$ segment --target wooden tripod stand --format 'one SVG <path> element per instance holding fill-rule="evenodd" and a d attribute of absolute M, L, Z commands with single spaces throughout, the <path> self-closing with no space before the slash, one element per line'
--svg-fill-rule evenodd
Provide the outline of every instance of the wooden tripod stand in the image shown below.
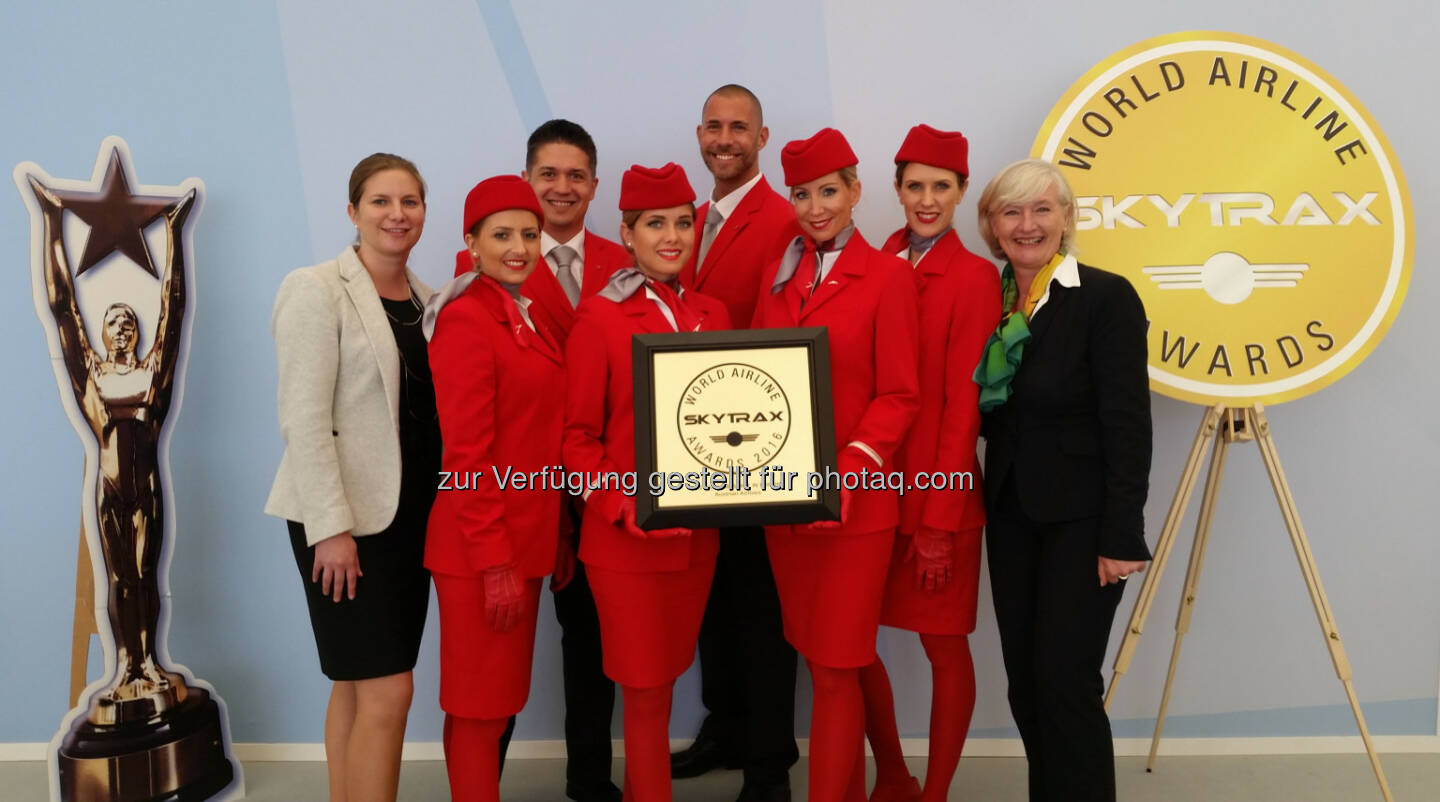
<path fill-rule="evenodd" d="M 89 549 L 82 523 L 78 549 L 74 616 L 72 626 L 72 651 L 69 690 L 69 706 L 75 707 L 86 685 L 90 638 L 99 634 L 95 617 L 93 572 Z"/>
<path fill-rule="evenodd" d="M 1146 576 L 1115 661 L 1112 679 L 1104 702 L 1107 710 L 1119 681 L 1129 667 L 1191 495 L 1204 457 L 1212 439 L 1215 447 L 1209 466 L 1176 625 L 1176 634 L 1146 769 L 1153 769 L 1184 636 L 1188 632 L 1228 447 L 1233 442 L 1257 442 L 1337 674 L 1342 682 L 1383 797 L 1388 802 L 1393 800 L 1351 682 L 1351 670 L 1292 496 L 1281 467 L 1262 405 L 1235 408 L 1219 404 L 1206 410 L 1160 534 L 1153 564 Z"/>

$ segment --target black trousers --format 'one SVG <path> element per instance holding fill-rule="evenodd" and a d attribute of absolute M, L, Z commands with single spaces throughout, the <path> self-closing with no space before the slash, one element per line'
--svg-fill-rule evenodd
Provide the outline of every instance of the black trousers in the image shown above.
<path fill-rule="evenodd" d="M 698 641 L 702 678 L 702 701 L 709 712 L 700 733 L 715 738 L 727 754 L 742 764 L 746 783 L 775 784 L 787 781 L 789 768 L 799 759 L 794 733 L 794 708 L 797 654 L 784 637 L 779 601 L 762 527 L 721 529 L 719 555 Z"/>
<path fill-rule="evenodd" d="M 564 589 L 554 595 L 556 616 L 562 630 L 561 648 L 565 707 L 565 733 L 567 754 L 566 783 L 585 789 L 604 787 L 611 782 L 612 741 L 611 727 L 615 698 L 615 684 L 604 674 L 599 622 L 594 599 L 583 564 L 577 560 L 573 579 Z M 579 528 L 579 516 L 573 516 L 577 532 Z"/>
<path fill-rule="evenodd" d="M 1123 594 L 1124 582 L 1100 588 L 1097 570 L 1099 519 L 1092 518 L 1056 523 L 1037 523 L 1021 511 L 1012 478 L 989 513 L 986 542 L 993 597 L 1008 682 L 1010 707 L 1025 746 L 1029 772 L 1029 799 L 1033 802 L 1113 802 L 1116 797 L 1112 734 L 1103 703 L 1102 665 L 1117 605 Z"/>
<path fill-rule="evenodd" d="M 498 773 L 503 777 L 503 771 L 508 753 L 508 749 L 513 736 L 516 724 L 516 716 L 512 716 L 508 719 L 506 728 L 502 734 L 498 744 L 499 766 Z"/>

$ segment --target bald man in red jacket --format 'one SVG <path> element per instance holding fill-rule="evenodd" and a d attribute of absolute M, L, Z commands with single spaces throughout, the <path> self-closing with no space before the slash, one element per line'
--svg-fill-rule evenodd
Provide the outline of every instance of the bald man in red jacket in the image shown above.
<path fill-rule="evenodd" d="M 761 526 L 721 529 L 720 552 L 699 640 L 703 702 L 709 712 L 692 747 L 672 755 L 672 775 L 676 778 L 694 777 L 720 767 L 743 768 L 745 777 L 740 800 L 790 800 L 788 770 L 799 759 L 794 736 L 795 653 L 784 637 L 777 594 Z M 697 133 L 702 158 L 716 181 L 710 200 L 697 209 L 696 220 L 701 229 L 696 255 L 678 277 L 683 286 L 724 302 L 735 328 L 748 328 L 758 296 L 762 272 L 800 232 L 790 202 L 773 190 L 759 170 L 758 154 L 768 140 L 761 104 L 747 88 L 731 84 L 716 90 L 706 99 Z"/>

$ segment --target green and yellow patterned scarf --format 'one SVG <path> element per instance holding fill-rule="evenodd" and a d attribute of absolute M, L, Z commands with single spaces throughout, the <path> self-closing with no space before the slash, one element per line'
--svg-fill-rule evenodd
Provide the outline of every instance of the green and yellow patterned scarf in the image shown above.
<path fill-rule="evenodd" d="M 1056 269 L 1066 256 L 1061 251 L 1037 274 L 1031 284 L 1023 309 L 1016 309 L 1019 292 L 1012 265 L 1008 261 L 1002 272 L 1002 318 L 995 332 L 990 335 L 972 379 L 980 386 L 979 407 L 982 412 L 990 412 L 1006 402 L 1012 393 L 1011 383 L 1022 359 L 1025 345 L 1031 338 L 1028 321 L 1039 301 L 1044 295 Z"/>

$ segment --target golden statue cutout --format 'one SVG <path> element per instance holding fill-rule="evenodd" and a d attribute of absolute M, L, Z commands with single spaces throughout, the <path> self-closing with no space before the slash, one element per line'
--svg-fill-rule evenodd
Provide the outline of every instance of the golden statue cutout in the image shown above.
<path fill-rule="evenodd" d="M 62 389 L 73 395 L 72 421 L 94 441 L 87 445 L 87 460 L 94 459 L 94 480 L 84 517 L 88 539 L 97 540 L 103 563 L 106 617 L 114 645 L 108 682 L 82 698 L 63 726 L 53 755 L 52 798 L 67 801 L 205 800 L 244 792 L 236 765 L 229 756 L 226 718 L 213 693 L 165 663 L 160 625 L 166 603 L 163 577 L 167 496 L 161 442 L 183 353 L 189 273 L 187 227 L 203 188 L 195 179 L 167 194 L 133 194 L 130 188 L 128 156 L 123 141 L 112 137 L 103 144 L 96 170 L 98 189 L 50 179 L 30 163 L 15 168 L 16 182 L 33 197 L 32 222 L 38 230 L 37 282 L 43 282 L 46 323 Z M 153 342 L 141 355 L 141 319 L 132 306 L 120 300 L 106 306 L 100 328 L 101 350 L 89 341 L 63 236 L 67 210 L 91 227 L 76 275 L 100 265 L 117 252 L 159 279 L 160 306 Z M 161 221 L 165 243 L 163 275 L 158 274 L 144 237 L 145 228 Z"/>

